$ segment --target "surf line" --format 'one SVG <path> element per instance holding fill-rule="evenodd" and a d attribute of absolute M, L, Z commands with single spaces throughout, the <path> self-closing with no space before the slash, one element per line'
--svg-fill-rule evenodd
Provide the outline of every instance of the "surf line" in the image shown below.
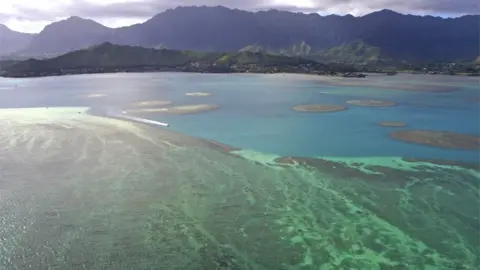
<path fill-rule="evenodd" d="M 125 112 L 121 112 L 124 114 L 113 114 L 110 116 L 121 119 L 129 120 L 142 123 L 154 125 L 156 126 L 169 127 L 169 124 L 167 123 L 157 121 L 141 118 L 125 115 Z"/>

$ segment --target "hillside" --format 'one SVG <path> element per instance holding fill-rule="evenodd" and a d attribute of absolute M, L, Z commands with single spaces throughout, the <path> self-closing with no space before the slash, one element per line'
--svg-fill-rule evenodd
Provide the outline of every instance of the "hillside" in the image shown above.
<path fill-rule="evenodd" d="M 25 72 L 38 70 L 47 71 L 65 69 L 92 68 L 108 68 L 112 67 L 119 68 L 141 66 L 170 66 L 185 65 L 191 61 L 200 60 L 205 60 L 212 56 L 211 60 L 215 60 L 218 54 L 200 53 L 161 49 L 160 50 L 148 48 L 129 46 L 119 46 L 107 42 L 99 45 L 92 46 L 86 49 L 74 51 L 51 59 L 41 60 L 32 59 L 18 63 L 10 67 L 9 71 L 25 71 Z"/>
<path fill-rule="evenodd" d="M 301 43 L 296 44 L 292 44 L 291 46 L 284 48 L 278 48 L 266 47 L 259 44 L 248 45 L 238 51 L 242 52 L 260 52 L 278 55 L 293 56 L 297 56 L 309 58 L 314 57 L 319 55 L 321 51 L 313 50 L 311 46 L 304 41 L 299 42 Z"/>
<path fill-rule="evenodd" d="M 57 75 L 125 71 L 159 71 L 166 70 L 200 72 L 260 72 L 285 70 L 292 71 L 300 70 L 304 73 L 306 67 L 324 71 L 329 70 L 326 66 L 311 60 L 295 57 L 280 56 L 249 52 L 229 53 L 200 52 L 146 48 L 137 46 L 115 45 L 107 42 L 84 49 L 68 53 L 51 59 L 41 60 L 32 59 L 15 63 L 4 68 L 1 75 L 7 77 L 27 77 Z"/>
<path fill-rule="evenodd" d="M 325 50 L 360 40 L 372 47 L 380 48 L 382 53 L 396 60 L 419 61 L 438 61 L 474 59 L 478 54 L 478 27 L 479 15 L 470 15 L 457 18 L 442 18 L 438 17 L 405 15 L 388 10 L 384 10 L 358 17 L 349 15 L 345 16 L 295 13 L 275 10 L 254 12 L 218 7 L 180 7 L 160 13 L 143 23 L 115 29 L 108 28 L 90 20 L 75 17 L 49 25 L 36 36 L 24 54 L 62 53 L 107 41 L 115 44 L 136 45 L 145 47 L 218 52 L 251 51 L 277 53 L 292 56 L 305 56 L 316 55 Z"/>
<path fill-rule="evenodd" d="M 297 57 L 293 57 L 278 55 L 268 54 L 264 52 L 248 52 L 244 51 L 244 52 L 233 53 L 225 54 L 221 57 L 217 59 L 216 64 L 233 65 L 238 65 L 259 64 L 263 66 L 276 65 L 292 65 L 314 63 L 316 62 L 312 60 L 308 60 L 304 58 Z"/>
<path fill-rule="evenodd" d="M 383 59 L 389 58 L 381 54 L 381 49 L 378 47 L 374 47 L 367 44 L 360 40 L 357 40 L 352 42 L 343 44 L 323 51 L 318 55 L 318 59 L 328 62 L 353 62 L 357 63 L 373 61 L 377 61 Z"/>
<path fill-rule="evenodd" d="M 241 49 L 240 52 L 261 52 L 275 55 L 296 56 L 324 62 L 334 62 L 357 63 L 363 63 L 371 61 L 385 60 L 389 60 L 390 58 L 381 53 L 381 48 L 371 46 L 360 40 L 354 40 L 354 41 L 329 48 L 325 50 L 313 50 L 311 46 L 303 42 L 295 44 L 288 48 L 277 49 L 267 48 L 257 44 L 247 46 Z"/>
<path fill-rule="evenodd" d="M 0 72 L 3 69 L 5 69 L 17 63 L 17 61 L 9 60 L 0 60 Z"/>

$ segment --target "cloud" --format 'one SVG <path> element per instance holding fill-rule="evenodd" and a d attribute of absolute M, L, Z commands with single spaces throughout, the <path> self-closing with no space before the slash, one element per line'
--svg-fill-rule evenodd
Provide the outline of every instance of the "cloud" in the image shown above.
<path fill-rule="evenodd" d="M 49 22 L 74 15 L 92 19 L 115 26 L 128 22 L 136 22 L 143 21 L 162 11 L 179 6 L 205 5 L 210 6 L 222 5 L 228 7 L 254 11 L 270 9 L 276 9 L 307 13 L 316 12 L 323 14 L 345 14 L 362 15 L 380 9 L 391 9 L 398 12 L 416 14 L 446 14 L 451 15 L 480 14 L 480 5 L 477 0 L 410 0 L 406 1 L 396 0 L 371 0 L 367 1 L 361 0 L 101 0 L 0 0 L 0 23 L 6 23 L 10 26 L 14 22 L 19 25 L 23 22 L 31 25 L 35 22 Z"/>

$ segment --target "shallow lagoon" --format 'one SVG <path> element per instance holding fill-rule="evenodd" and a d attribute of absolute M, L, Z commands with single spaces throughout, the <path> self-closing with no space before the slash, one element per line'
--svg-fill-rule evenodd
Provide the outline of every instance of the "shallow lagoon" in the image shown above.
<path fill-rule="evenodd" d="M 480 86 L 476 79 L 461 77 L 401 75 L 390 77 L 370 77 L 365 80 L 334 80 L 317 77 L 290 75 L 212 75 L 164 73 L 160 74 L 115 74 L 0 81 L 0 106 L 4 108 L 43 107 L 37 110 L 2 110 L 1 171 L 2 246 L 0 264 L 7 268 L 26 268 L 39 269 L 57 266 L 61 268 L 165 269 L 369 269 L 472 269 L 478 264 L 479 214 L 479 171 L 470 165 L 452 166 L 455 162 L 479 163 L 479 150 L 452 150 L 405 143 L 391 139 L 389 133 L 396 130 L 425 129 L 450 131 L 479 136 L 479 104 L 471 101 L 480 94 Z M 102 115 L 107 111 L 122 112 L 132 104 L 150 100 L 171 100 L 173 106 L 197 104 L 218 104 L 221 108 L 196 114 L 141 113 L 142 117 L 169 123 L 167 130 L 121 121 L 90 116 L 82 109 L 55 109 L 51 107 L 90 107 L 92 113 Z M 336 104 L 349 106 L 345 111 L 326 113 L 301 113 L 291 109 L 298 104 Z M 394 101 L 396 107 L 363 107 L 347 105 L 345 101 L 358 99 Z M 405 122 L 407 127 L 384 127 L 377 124 L 383 121 Z M 441 164 L 428 163 L 417 159 L 441 159 Z M 219 146 L 207 140 L 212 140 L 235 147 Z M 211 93 L 211 95 L 186 95 L 195 92 Z M 401 84 L 408 85 L 408 90 L 396 88 Z M 443 88 L 440 92 L 431 91 L 434 87 Z M 293 155 L 296 159 L 280 158 Z"/>
<path fill-rule="evenodd" d="M 474 151 L 454 151 L 407 144 L 391 140 L 388 135 L 393 129 L 379 126 L 378 121 L 397 121 L 407 123 L 407 129 L 443 130 L 478 135 L 480 128 L 478 117 L 480 103 L 471 101 L 480 95 L 480 84 L 476 78 L 466 77 L 411 75 L 385 76 L 371 76 L 367 79 L 343 79 L 294 75 L 209 75 L 165 73 L 161 74 L 123 74 L 89 75 L 22 80 L 9 80 L 1 85 L 14 84 L 14 89 L 3 91 L 0 107 L 65 106 L 111 107 L 121 110 L 133 103 L 151 100 L 170 100 L 175 105 L 206 104 L 218 104 L 223 108 L 208 113 L 176 116 L 155 113 L 139 115 L 146 118 L 171 123 L 171 129 L 194 136 L 215 140 L 238 147 L 279 155 L 353 157 L 386 156 L 409 156 L 421 158 L 434 158 L 452 160 L 478 161 L 478 154 Z M 375 99 L 397 102 L 397 106 L 372 108 L 349 105 L 349 109 L 340 113 L 322 114 L 304 114 L 293 111 L 292 107 L 299 104 L 323 104 L 346 105 L 346 100 Z M 443 88 L 448 87 L 452 92 L 437 93 L 408 91 L 395 89 L 398 85 L 408 85 L 411 90 L 416 84 L 420 90 L 424 86 Z M 187 96 L 193 92 L 209 92 L 212 96 Z M 342 86 L 348 83 L 360 86 Z M 333 80 L 337 85 L 331 86 Z"/>

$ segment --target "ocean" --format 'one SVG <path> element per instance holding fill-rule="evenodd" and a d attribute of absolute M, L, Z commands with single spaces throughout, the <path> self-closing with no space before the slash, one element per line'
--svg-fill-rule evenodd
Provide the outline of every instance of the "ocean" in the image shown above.
<path fill-rule="evenodd" d="M 273 75 L 160 73 L 121 73 L 21 79 L 0 79 L 0 268 L 5 269 L 474 269 L 479 265 L 480 243 L 480 167 L 479 143 L 480 129 L 480 82 L 473 77 L 422 75 L 371 76 L 361 79 L 282 74 Z M 340 112 L 300 112 L 292 108 L 300 103 L 344 106 Z M 349 104 L 351 100 L 380 100 L 394 105 L 380 107 Z M 122 115 L 168 123 L 168 128 L 122 119 Z M 378 122 L 401 122 L 399 127 L 381 126 Z M 194 112 L 197 104 L 204 104 L 203 111 Z"/>

